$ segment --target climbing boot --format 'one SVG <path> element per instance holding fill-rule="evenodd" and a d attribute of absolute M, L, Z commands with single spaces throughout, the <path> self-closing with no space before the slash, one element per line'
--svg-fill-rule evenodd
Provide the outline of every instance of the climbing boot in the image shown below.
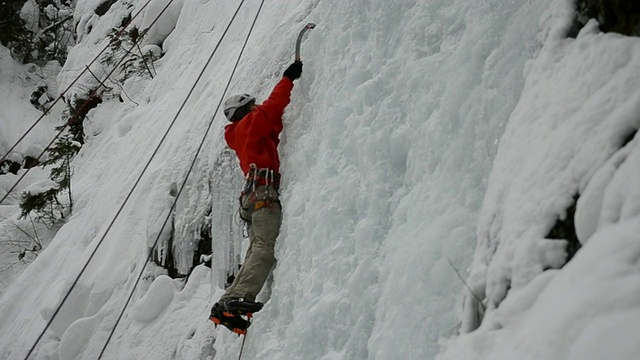
<path fill-rule="evenodd" d="M 252 318 L 253 313 L 262 310 L 263 304 L 261 303 L 245 301 L 240 298 L 228 298 L 226 299 L 222 299 L 212 307 L 210 319 L 212 321 L 217 325 L 223 325 L 233 332 L 242 335 L 246 335 L 246 332 L 251 323 L 250 319 Z"/>

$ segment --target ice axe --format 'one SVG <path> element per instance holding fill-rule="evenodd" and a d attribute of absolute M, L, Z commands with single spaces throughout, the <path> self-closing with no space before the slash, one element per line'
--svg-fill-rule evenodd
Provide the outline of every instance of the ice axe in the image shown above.
<path fill-rule="evenodd" d="M 297 38 L 296 44 L 295 57 L 295 61 L 301 61 L 300 52 L 300 48 L 302 39 L 304 34 L 309 30 L 315 28 L 316 24 L 312 23 L 308 23 L 300 32 Z"/>

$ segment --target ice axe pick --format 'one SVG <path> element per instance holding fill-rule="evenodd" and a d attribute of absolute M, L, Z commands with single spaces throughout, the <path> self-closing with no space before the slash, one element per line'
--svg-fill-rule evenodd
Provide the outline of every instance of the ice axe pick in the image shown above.
<path fill-rule="evenodd" d="M 304 34 L 309 30 L 315 28 L 316 24 L 312 23 L 308 23 L 300 32 L 297 38 L 296 44 L 295 57 L 295 61 L 301 61 L 300 52 L 300 48 L 302 39 Z"/>

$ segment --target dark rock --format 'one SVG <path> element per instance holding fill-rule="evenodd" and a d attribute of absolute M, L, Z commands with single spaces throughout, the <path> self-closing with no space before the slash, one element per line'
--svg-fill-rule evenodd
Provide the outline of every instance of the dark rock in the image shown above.
<path fill-rule="evenodd" d="M 9 160 L 3 160 L 0 164 L 0 175 L 5 174 L 9 172 L 16 175 L 20 168 L 20 163 Z"/>
<path fill-rule="evenodd" d="M 575 216 L 576 206 L 579 194 L 574 195 L 572 204 L 566 209 L 564 217 L 559 217 L 554 225 L 545 237 L 548 239 L 557 239 L 566 240 L 568 244 L 567 247 L 567 255 L 566 262 L 568 263 L 582 246 L 578 239 L 575 229 L 574 218 Z"/>
<path fill-rule="evenodd" d="M 601 32 L 613 32 L 629 36 L 640 36 L 640 2 L 636 0 L 577 0 L 576 5 L 578 13 L 578 17 L 569 35 L 571 37 L 575 37 L 582 26 L 590 19 L 596 19 L 600 26 Z"/>
<path fill-rule="evenodd" d="M 23 161 L 23 168 L 27 169 L 32 168 L 36 166 L 40 165 L 40 161 L 38 159 L 31 156 L 26 156 Z"/>
<path fill-rule="evenodd" d="M 635 136 L 637 132 L 637 129 L 634 129 L 633 131 L 628 134 L 622 139 L 622 143 L 620 147 L 621 148 L 626 146 Z"/>
<path fill-rule="evenodd" d="M 99 16 L 102 16 L 106 14 L 112 5 L 116 3 L 118 1 L 116 0 L 108 0 L 103 2 L 95 9 L 95 13 Z"/>

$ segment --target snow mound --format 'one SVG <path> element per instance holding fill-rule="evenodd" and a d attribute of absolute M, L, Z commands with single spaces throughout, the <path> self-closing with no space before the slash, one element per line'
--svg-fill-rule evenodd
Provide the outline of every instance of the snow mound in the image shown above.
<path fill-rule="evenodd" d="M 174 280 L 167 276 L 164 275 L 157 277 L 143 297 L 134 304 L 130 313 L 133 319 L 140 322 L 150 322 L 156 319 L 168 306 L 173 300 L 175 292 L 175 288 L 173 284 Z"/>
<path fill-rule="evenodd" d="M 560 271 L 548 271 L 520 289 L 512 291 L 499 308 L 488 314 L 478 331 L 460 337 L 436 360 L 448 360 L 466 358 L 500 360 L 517 359 L 529 360 L 542 359 L 556 360 L 567 359 L 634 359 L 639 345 L 632 336 L 638 328 L 640 316 L 640 285 L 637 280 L 640 275 L 640 217 L 636 216 L 602 228 L 594 234 L 589 242 L 574 259 Z"/>
<path fill-rule="evenodd" d="M 506 297 L 508 291 L 519 289 L 544 270 L 563 263 L 544 261 L 533 248 L 538 247 L 534 243 L 545 237 L 557 219 L 563 219 L 575 196 L 586 193 L 577 215 L 578 233 L 582 242 L 597 228 L 590 224 L 611 223 L 637 214 L 637 189 L 632 189 L 633 185 L 622 185 L 638 172 L 627 165 L 614 175 L 611 168 L 624 160 L 631 149 L 620 149 L 624 141 L 640 127 L 640 93 L 637 74 L 640 70 L 640 42 L 636 39 L 600 33 L 592 21 L 583 29 L 576 40 L 549 41 L 543 48 L 539 56 L 528 66 L 526 83 L 520 102 L 514 110 L 501 142 L 484 202 L 478 230 L 478 248 L 472 268 L 471 285 L 479 294 L 486 294 L 489 309 L 494 308 Z M 608 196 L 606 206 L 601 194 L 609 176 L 617 178 L 616 185 L 624 187 L 618 195 L 629 189 L 630 198 L 625 202 L 614 194 Z M 556 258 L 564 250 L 558 245 Z M 601 213 L 604 219 L 598 221 L 596 213 Z M 626 146 L 630 148 L 636 146 L 634 141 Z"/>
<path fill-rule="evenodd" d="M 161 45 L 164 41 L 171 33 L 174 30 L 179 19 L 184 0 L 173 0 L 170 5 L 168 0 L 152 0 L 148 6 L 145 12 L 141 27 L 144 30 L 148 29 L 146 40 L 146 45 Z M 158 17 L 162 11 L 162 15 L 158 18 Z"/>

